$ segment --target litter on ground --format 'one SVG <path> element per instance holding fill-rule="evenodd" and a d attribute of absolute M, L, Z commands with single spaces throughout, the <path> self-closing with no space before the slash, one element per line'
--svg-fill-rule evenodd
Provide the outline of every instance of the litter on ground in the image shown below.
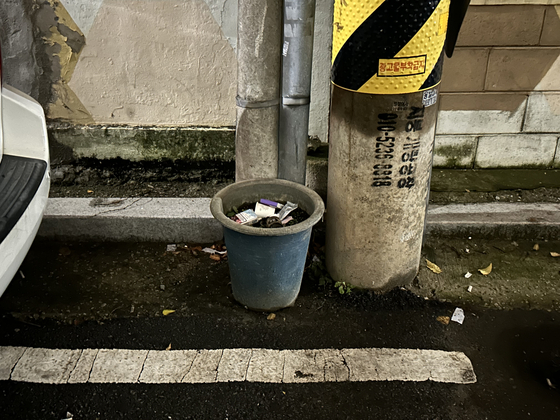
<path fill-rule="evenodd" d="M 461 324 L 463 324 L 465 317 L 463 309 L 459 308 L 456 308 L 452 316 L 451 321 Z"/>

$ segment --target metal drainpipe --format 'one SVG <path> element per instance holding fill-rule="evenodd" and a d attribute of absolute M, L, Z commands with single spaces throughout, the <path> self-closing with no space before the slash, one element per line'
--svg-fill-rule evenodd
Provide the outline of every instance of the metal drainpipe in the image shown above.
<path fill-rule="evenodd" d="M 374 2 L 367 0 L 339 0 L 335 3 L 334 26 L 331 112 L 329 142 L 328 206 L 326 248 L 327 267 L 334 280 L 347 282 L 360 287 L 383 291 L 412 282 L 419 269 L 429 189 L 444 51 L 451 56 L 469 0 L 385 0 Z"/>
<path fill-rule="evenodd" d="M 282 0 L 238 0 L 238 39 L 237 44 L 238 74 L 236 141 L 236 181 L 259 178 L 277 178 L 278 165 L 278 128 L 281 62 L 282 18 Z"/>
<path fill-rule="evenodd" d="M 281 89 L 282 103 L 280 107 L 278 158 L 278 177 L 284 179 L 304 184 L 306 179 L 306 166 L 308 131 L 313 49 L 313 37 L 315 10 L 315 0 L 284 0 L 284 29 L 282 51 L 282 76 Z"/>

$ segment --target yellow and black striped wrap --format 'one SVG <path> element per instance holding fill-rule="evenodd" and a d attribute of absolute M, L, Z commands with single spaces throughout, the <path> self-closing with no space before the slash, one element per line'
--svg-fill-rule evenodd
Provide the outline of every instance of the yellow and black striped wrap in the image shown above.
<path fill-rule="evenodd" d="M 372 94 L 395 94 L 412 93 L 432 88 L 440 83 L 443 64 L 444 51 L 449 13 L 450 0 L 335 0 L 333 36 L 332 82 L 339 87 L 356 92 Z"/>

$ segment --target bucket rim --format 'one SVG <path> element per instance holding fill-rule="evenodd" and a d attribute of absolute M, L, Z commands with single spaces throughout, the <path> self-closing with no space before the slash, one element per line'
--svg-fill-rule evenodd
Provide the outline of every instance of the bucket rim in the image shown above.
<path fill-rule="evenodd" d="M 212 199 L 210 205 L 210 209 L 213 216 L 224 227 L 240 233 L 252 236 L 285 236 L 302 232 L 312 228 L 323 216 L 325 209 L 324 203 L 321 197 L 313 190 L 301 184 L 286 180 L 278 179 L 255 179 L 240 181 L 232 184 L 219 191 Z M 314 204 L 314 210 L 305 221 L 298 223 L 294 225 L 278 229 L 263 228 L 241 225 L 233 221 L 224 214 L 222 202 L 222 197 L 234 190 L 250 185 L 263 185 L 270 184 L 279 185 L 290 189 L 299 191 L 309 196 Z"/>

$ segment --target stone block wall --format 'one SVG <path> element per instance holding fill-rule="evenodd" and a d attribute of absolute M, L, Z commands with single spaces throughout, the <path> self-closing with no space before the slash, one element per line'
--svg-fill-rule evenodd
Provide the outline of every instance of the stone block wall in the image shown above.
<path fill-rule="evenodd" d="M 439 167 L 484 168 L 515 167 L 520 168 L 543 168 L 560 167 L 560 151 L 558 146 L 560 135 L 560 2 L 527 0 L 520 1 L 488 0 L 472 0 L 459 38 L 456 51 L 451 59 L 446 59 L 441 89 L 440 113 L 438 122 L 434 164 Z"/>

